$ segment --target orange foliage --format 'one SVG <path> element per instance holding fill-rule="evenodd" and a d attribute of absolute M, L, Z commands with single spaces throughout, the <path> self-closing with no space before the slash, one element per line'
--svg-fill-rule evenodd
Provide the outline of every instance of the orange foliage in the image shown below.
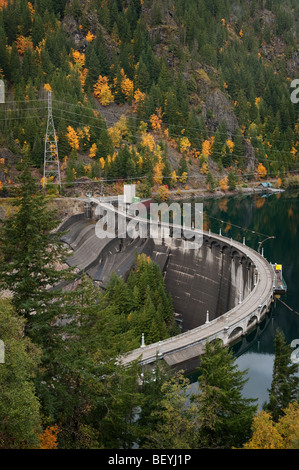
<path fill-rule="evenodd" d="M 86 36 L 86 40 L 89 42 L 91 42 L 97 37 L 94 35 L 89 31 Z"/>
<path fill-rule="evenodd" d="M 15 42 L 16 44 L 17 49 L 20 55 L 24 55 L 25 52 L 27 48 L 31 48 L 29 49 L 33 50 L 33 44 L 31 39 L 27 37 L 21 35 L 19 36 L 18 36 Z"/>
<path fill-rule="evenodd" d="M 57 436 L 60 431 L 58 425 L 53 425 L 55 426 L 48 426 L 43 432 L 40 437 L 40 445 L 41 449 L 57 449 L 58 445 L 57 438 Z"/>
<path fill-rule="evenodd" d="M 90 149 L 89 157 L 92 158 L 94 158 L 96 155 L 97 149 L 97 145 L 94 143 L 93 143 Z"/>
<path fill-rule="evenodd" d="M 161 157 L 160 155 L 158 161 L 154 167 L 154 170 L 153 179 L 155 183 L 161 185 L 163 180 L 163 170 L 165 166 L 165 165 L 162 161 Z"/>
<path fill-rule="evenodd" d="M 72 51 L 72 56 L 75 63 L 76 65 L 77 63 L 80 67 L 84 67 L 85 63 L 85 57 L 84 53 L 80 53 L 79 51 L 73 50 Z"/>
<path fill-rule="evenodd" d="M 132 107 L 134 112 L 136 112 L 139 106 L 141 106 L 144 104 L 145 98 L 146 95 L 138 89 L 134 92 L 134 99 L 132 103 Z"/>
<path fill-rule="evenodd" d="M 33 6 L 31 2 L 28 2 L 28 7 L 30 11 L 31 20 L 33 20 L 34 15 L 35 11 Z"/>
<path fill-rule="evenodd" d="M 209 156 L 211 151 L 211 142 L 209 140 L 205 140 L 202 145 L 202 155 Z"/>
<path fill-rule="evenodd" d="M 228 189 L 228 178 L 226 175 L 224 178 L 220 180 L 219 185 L 222 191 L 226 192 Z"/>
<path fill-rule="evenodd" d="M 267 175 L 267 171 L 263 164 L 261 163 L 259 163 L 257 171 L 258 173 L 258 175 L 260 179 L 265 177 Z"/>
<path fill-rule="evenodd" d="M 229 138 L 226 142 L 227 145 L 229 149 L 230 153 L 232 153 L 234 148 L 234 142 L 230 139 Z"/>
<path fill-rule="evenodd" d="M 46 83 L 43 88 L 47 91 L 50 92 L 52 92 L 52 88 L 51 88 L 50 84 Z"/>
<path fill-rule="evenodd" d="M 160 108 L 156 110 L 156 114 L 152 114 L 150 117 L 150 122 L 153 130 L 156 131 L 160 130 L 161 129 L 162 119 L 161 114 L 162 116 L 162 112 L 161 108 Z"/>

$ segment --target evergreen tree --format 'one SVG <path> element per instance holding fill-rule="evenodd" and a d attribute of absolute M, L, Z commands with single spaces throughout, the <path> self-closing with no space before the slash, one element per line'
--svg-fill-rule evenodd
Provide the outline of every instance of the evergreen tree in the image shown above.
<path fill-rule="evenodd" d="M 179 371 L 174 376 L 162 384 L 161 389 L 158 393 L 159 403 L 153 403 L 154 408 L 150 416 L 150 421 L 152 428 L 148 433 L 147 440 L 141 445 L 145 448 L 156 449 L 186 449 L 195 448 L 196 444 L 197 428 L 197 423 L 196 416 L 198 412 L 197 402 L 190 404 L 188 398 L 190 383 Z"/>
<path fill-rule="evenodd" d="M 254 414 L 256 410 L 256 406 L 252 404 L 255 400 L 247 399 L 243 397 L 242 393 L 244 385 L 248 379 L 244 378 L 247 371 L 239 371 L 235 363 L 235 359 L 231 350 L 227 347 L 223 347 L 221 341 L 214 341 L 213 343 L 207 342 L 205 351 L 201 358 L 199 381 L 199 393 L 192 398 L 198 402 L 199 406 L 198 418 L 199 424 L 198 442 L 200 447 L 217 448 L 230 448 L 233 446 L 239 447 L 249 439 L 251 431 L 251 425 Z"/>
<path fill-rule="evenodd" d="M 23 315 L 31 320 L 37 316 L 29 315 L 33 312 L 40 314 L 48 303 L 58 296 L 58 292 L 54 292 L 50 289 L 66 276 L 66 270 L 57 270 L 55 265 L 64 263 L 66 253 L 59 239 L 59 234 L 50 233 L 56 227 L 55 214 L 47 208 L 47 202 L 42 192 L 38 190 L 37 184 L 31 172 L 28 159 L 24 158 L 23 169 L 20 178 L 20 185 L 19 197 L 13 202 L 17 210 L 4 224 L 1 231 L 1 249 L 3 258 L 0 269 L 0 282 L 3 287 L 10 290 L 13 295 L 12 302 L 18 313 Z"/>
<path fill-rule="evenodd" d="M 264 409 L 272 415 L 273 420 L 277 422 L 280 417 L 284 414 L 284 409 L 292 402 L 299 399 L 299 378 L 295 375 L 298 371 L 298 365 L 296 364 L 290 363 L 291 347 L 286 343 L 284 335 L 282 331 L 277 329 L 274 341 L 275 355 L 271 387 L 269 390 L 269 401 L 264 405 Z"/>
<path fill-rule="evenodd" d="M 41 355 L 40 349 L 30 341 L 28 337 L 24 336 L 23 332 L 25 324 L 25 320 L 20 318 L 12 307 L 8 300 L 0 299 L 0 338 L 4 342 L 5 350 L 5 362 L 0 364 L 0 382 L 1 394 L 0 417 L 0 449 L 26 449 L 39 448 L 39 437 L 42 430 L 41 425 L 41 414 L 40 405 L 34 385 L 34 378 L 39 366 Z"/>

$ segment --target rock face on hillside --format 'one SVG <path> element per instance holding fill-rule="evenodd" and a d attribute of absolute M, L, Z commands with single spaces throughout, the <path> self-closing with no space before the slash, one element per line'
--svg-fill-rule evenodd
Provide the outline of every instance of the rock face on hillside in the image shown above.
<path fill-rule="evenodd" d="M 227 132 L 231 137 L 238 126 L 238 122 L 236 117 L 232 109 L 231 105 L 224 94 L 218 89 L 214 89 L 216 90 L 211 90 L 206 94 L 204 107 L 203 112 L 206 120 L 208 124 L 212 131 L 216 131 L 218 126 L 222 121 L 226 121 Z M 209 119 L 209 115 L 211 116 Z"/>

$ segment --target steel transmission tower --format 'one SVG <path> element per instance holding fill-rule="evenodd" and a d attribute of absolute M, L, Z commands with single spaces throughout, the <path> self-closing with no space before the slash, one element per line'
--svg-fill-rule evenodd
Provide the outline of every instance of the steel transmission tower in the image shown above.
<path fill-rule="evenodd" d="M 45 188 L 48 178 L 53 176 L 53 180 L 61 189 L 60 168 L 58 154 L 58 148 L 57 139 L 52 113 L 52 93 L 48 90 L 48 116 L 46 134 L 45 138 L 44 161 L 43 186 Z"/>

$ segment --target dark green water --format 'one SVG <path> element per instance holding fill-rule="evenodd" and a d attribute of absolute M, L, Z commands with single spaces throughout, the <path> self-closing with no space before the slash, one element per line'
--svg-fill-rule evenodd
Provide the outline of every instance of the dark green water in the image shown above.
<path fill-rule="evenodd" d="M 280 298 L 295 311 L 299 312 L 299 191 L 268 195 L 264 197 L 260 194 L 238 197 L 215 199 L 204 201 L 204 228 L 218 234 L 221 227 L 222 234 L 242 242 L 244 236 L 247 245 L 257 250 L 258 244 L 269 236 L 275 236 L 275 239 L 266 240 L 261 245 L 264 249 L 264 256 L 269 262 L 282 264 L 283 275 L 288 287 L 287 294 Z M 274 349 L 273 342 L 276 329 L 279 328 L 283 331 L 288 343 L 299 338 L 299 315 L 291 311 L 278 300 L 277 300 L 263 322 L 248 336 L 234 346 L 234 351 L 237 358 L 237 363 L 240 370 L 248 369 L 248 382 L 244 389 L 244 396 L 252 398 L 258 398 L 259 408 L 269 398 L 267 389 L 271 386 L 274 355 Z"/>

